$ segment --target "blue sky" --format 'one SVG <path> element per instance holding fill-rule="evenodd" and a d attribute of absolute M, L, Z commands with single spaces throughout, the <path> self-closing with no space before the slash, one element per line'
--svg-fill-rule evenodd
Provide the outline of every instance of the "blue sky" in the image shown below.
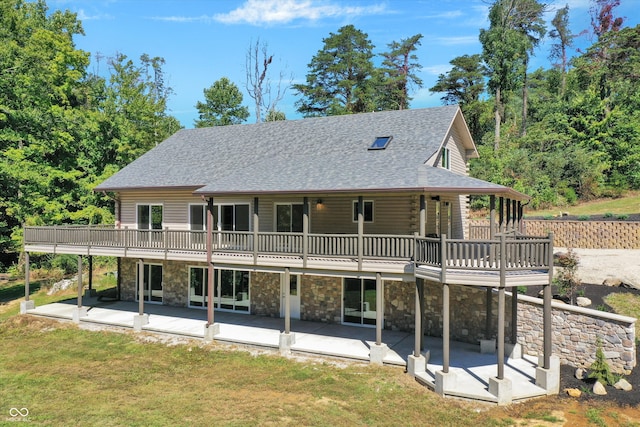
<path fill-rule="evenodd" d="M 243 91 L 244 102 L 253 114 L 247 122 L 254 122 L 252 101 L 245 91 L 246 76 L 245 67 L 247 50 L 257 39 L 267 44 L 269 53 L 273 55 L 272 79 L 276 81 L 280 70 L 293 77 L 293 83 L 304 82 L 309 61 L 323 45 L 323 39 L 343 26 L 351 24 L 368 35 L 377 53 L 387 50 L 387 44 L 420 33 L 424 36 L 417 54 L 422 67 L 419 73 L 425 87 L 413 93 L 412 109 L 440 105 L 440 95 L 428 92 L 439 74 L 450 69 L 449 61 L 457 56 L 482 52 L 478 37 L 480 28 L 488 28 L 487 17 L 489 2 L 481 0 L 378 0 L 237 0 L 48 0 L 49 9 L 68 9 L 78 14 L 87 35 L 76 37 L 76 46 L 92 54 L 91 71 L 103 73 L 106 69 L 106 60 L 96 61 L 96 54 L 106 57 L 121 53 L 137 61 L 142 53 L 164 57 L 167 81 L 174 91 L 169 103 L 171 114 L 178 118 L 183 126 L 190 128 L 197 117 L 196 102 L 204 100 L 203 90 L 222 77 L 227 77 Z M 576 34 L 590 28 L 589 0 L 563 0 L 551 2 L 546 16 L 548 28 L 557 8 L 569 4 L 572 31 Z M 640 24 L 640 0 L 622 0 L 616 14 L 626 17 L 626 26 Z M 277 106 L 290 119 L 301 118 L 295 107 L 296 94 L 290 88 Z M 548 67 L 549 38 L 536 51 L 531 68 Z M 587 35 L 578 40 L 577 45 L 590 45 Z"/>

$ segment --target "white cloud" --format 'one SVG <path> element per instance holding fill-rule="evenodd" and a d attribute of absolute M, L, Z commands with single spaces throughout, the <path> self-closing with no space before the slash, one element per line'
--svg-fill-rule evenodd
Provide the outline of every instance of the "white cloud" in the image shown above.
<path fill-rule="evenodd" d="M 444 74 L 451 70 L 452 66 L 451 64 L 436 64 L 438 65 L 434 65 L 426 67 L 422 67 L 422 71 L 432 75 L 439 76 L 440 74 Z"/>
<path fill-rule="evenodd" d="M 114 18 L 111 15 L 107 14 L 101 14 L 89 15 L 83 10 L 85 9 L 79 9 L 77 13 L 77 19 L 81 21 L 95 20 L 112 19 Z"/>
<path fill-rule="evenodd" d="M 253 25 L 285 24 L 298 19 L 313 21 L 329 17 L 360 16 L 380 14 L 388 12 L 385 5 L 347 6 L 331 2 L 315 2 L 311 0 L 247 0 L 242 6 L 228 13 L 214 15 L 213 19 L 219 22 L 230 24 L 246 23 Z"/>
<path fill-rule="evenodd" d="M 470 35 L 468 36 L 462 36 L 440 37 L 435 37 L 435 41 L 439 42 L 440 44 L 449 46 L 452 45 L 461 45 L 474 44 L 478 43 L 479 39 L 478 40 L 478 35 Z"/>

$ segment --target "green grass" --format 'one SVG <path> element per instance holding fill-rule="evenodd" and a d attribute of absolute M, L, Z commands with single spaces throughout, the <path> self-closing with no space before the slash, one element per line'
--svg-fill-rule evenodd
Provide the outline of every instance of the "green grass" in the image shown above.
<path fill-rule="evenodd" d="M 222 425 L 355 425 L 487 425 L 486 414 L 473 412 L 459 402 L 442 399 L 418 384 L 398 368 L 353 365 L 343 368 L 320 362 L 297 362 L 277 356 L 251 354 L 197 341 L 174 346 L 138 342 L 133 333 L 93 332 L 78 329 L 75 325 L 29 316 L 15 316 L 0 324 L 0 379 L 0 412 L 6 413 L 10 407 L 29 408 L 29 421 L 37 425 Z"/>
<path fill-rule="evenodd" d="M 612 307 L 617 314 L 633 317 L 640 319 L 640 296 L 630 293 L 622 292 L 620 293 L 613 293 L 605 297 L 604 300 L 608 305 Z M 635 331 L 636 337 L 640 337 L 640 322 L 636 322 Z"/>
<path fill-rule="evenodd" d="M 564 207 L 556 207 L 548 209 L 533 211 L 525 210 L 525 216 L 554 216 L 559 214 L 559 212 L 567 212 L 571 215 L 581 216 L 598 215 L 602 215 L 609 214 L 609 217 L 614 216 L 617 218 L 621 215 L 635 214 L 640 213 L 640 192 L 631 192 L 621 198 L 610 198 L 600 199 L 588 202 L 580 203 L 574 206 Z"/>

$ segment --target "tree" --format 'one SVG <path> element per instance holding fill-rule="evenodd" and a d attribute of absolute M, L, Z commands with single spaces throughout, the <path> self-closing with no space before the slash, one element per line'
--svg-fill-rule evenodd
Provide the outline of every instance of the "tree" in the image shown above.
<path fill-rule="evenodd" d="M 272 109 L 270 109 L 267 114 L 265 118 L 266 123 L 267 122 L 278 121 L 282 121 L 286 120 L 286 116 L 284 112 Z"/>
<path fill-rule="evenodd" d="M 417 57 L 414 53 L 417 49 L 423 36 L 420 33 L 409 38 L 403 39 L 399 42 L 394 41 L 388 45 L 390 51 L 380 54 L 384 59 L 381 70 L 383 74 L 382 81 L 382 91 L 378 92 L 383 94 L 382 101 L 379 102 L 381 108 L 386 110 L 393 109 L 408 109 L 411 98 L 409 95 L 409 88 L 413 86 L 418 88 L 422 88 L 422 81 L 415 72 L 422 67 L 417 62 Z"/>
<path fill-rule="evenodd" d="M 243 123 L 249 116 L 249 111 L 247 107 L 241 105 L 243 97 L 238 87 L 227 78 L 223 77 L 213 83 L 210 87 L 204 90 L 205 102 L 197 102 L 196 107 L 199 113 L 199 119 L 195 121 L 195 127 L 221 126 Z"/>
<path fill-rule="evenodd" d="M 624 17 L 614 17 L 614 9 L 620 5 L 620 0 L 592 0 L 593 3 L 590 9 L 591 23 L 594 35 L 596 36 L 598 40 L 605 34 L 611 31 L 616 32 L 622 28 L 624 21 Z"/>
<path fill-rule="evenodd" d="M 324 45 L 312 59 L 308 66 L 310 70 L 306 77 L 306 84 L 297 84 L 293 86 L 302 99 L 296 102 L 299 112 L 306 116 L 318 116 L 348 114 L 375 110 L 373 89 L 371 80 L 375 69 L 372 62 L 373 52 L 373 45 L 368 39 L 367 34 L 357 29 L 352 25 L 347 25 L 339 29 L 336 34 L 331 33 L 328 38 L 323 39 Z"/>
<path fill-rule="evenodd" d="M 480 96 L 485 92 L 485 84 L 484 75 L 486 71 L 479 54 L 465 55 L 454 58 L 450 62 L 452 68 L 445 74 L 440 74 L 434 86 L 429 89 L 432 93 L 438 92 L 445 93 L 441 98 L 444 104 L 459 104 L 465 117 L 472 135 L 476 140 L 480 140 L 482 136 L 482 126 L 480 123 L 480 115 L 484 107 L 484 103 L 480 100 Z"/>
<path fill-rule="evenodd" d="M 284 78 L 284 74 L 281 70 L 275 90 L 272 93 L 272 85 L 269 75 L 269 68 L 273 61 L 273 55 L 268 54 L 267 43 L 260 44 L 259 38 L 255 44 L 251 43 L 247 51 L 246 60 L 246 82 L 245 86 L 249 95 L 255 101 L 255 109 L 256 123 L 263 121 L 263 111 L 270 112 L 276 110 L 277 104 L 284 97 L 287 87 L 291 84 L 292 76 L 287 86 L 283 87 L 282 84 Z"/>
<path fill-rule="evenodd" d="M 528 56 L 537 44 L 545 29 L 541 16 L 544 10 L 543 6 L 535 0 L 497 0 L 492 6 L 489 13 L 490 29 L 480 29 L 480 40 L 483 46 L 483 58 L 487 66 L 489 74 L 489 87 L 495 95 L 495 125 L 494 148 L 498 150 L 500 142 L 500 126 L 505 117 L 504 108 L 508 95 L 526 79 L 526 67 L 528 63 Z M 523 116 L 526 116 L 526 89 L 523 89 Z"/>
<path fill-rule="evenodd" d="M 561 89 L 561 94 L 563 97 L 566 89 L 566 75 L 568 67 L 568 62 L 567 49 L 572 47 L 574 37 L 569 27 L 569 7 L 568 3 L 565 7 L 558 9 L 554 17 L 551 22 L 554 28 L 549 32 L 549 36 L 558 42 L 552 44 L 550 58 L 553 62 L 555 60 L 554 66 L 560 70 L 562 78 Z"/>

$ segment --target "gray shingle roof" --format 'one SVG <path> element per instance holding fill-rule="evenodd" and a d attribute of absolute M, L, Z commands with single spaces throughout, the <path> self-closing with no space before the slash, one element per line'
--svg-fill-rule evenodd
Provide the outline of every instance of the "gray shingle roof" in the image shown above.
<path fill-rule="evenodd" d="M 438 151 L 458 114 L 457 105 L 423 109 L 380 112 L 253 124 L 181 130 L 96 187 L 96 191 L 176 187 L 197 189 L 196 193 L 206 194 L 351 191 L 382 191 L 424 188 L 473 189 L 500 192 L 508 188 L 424 165 L 425 161 Z M 392 140 L 385 150 L 367 150 L 378 136 L 393 136 Z"/>

